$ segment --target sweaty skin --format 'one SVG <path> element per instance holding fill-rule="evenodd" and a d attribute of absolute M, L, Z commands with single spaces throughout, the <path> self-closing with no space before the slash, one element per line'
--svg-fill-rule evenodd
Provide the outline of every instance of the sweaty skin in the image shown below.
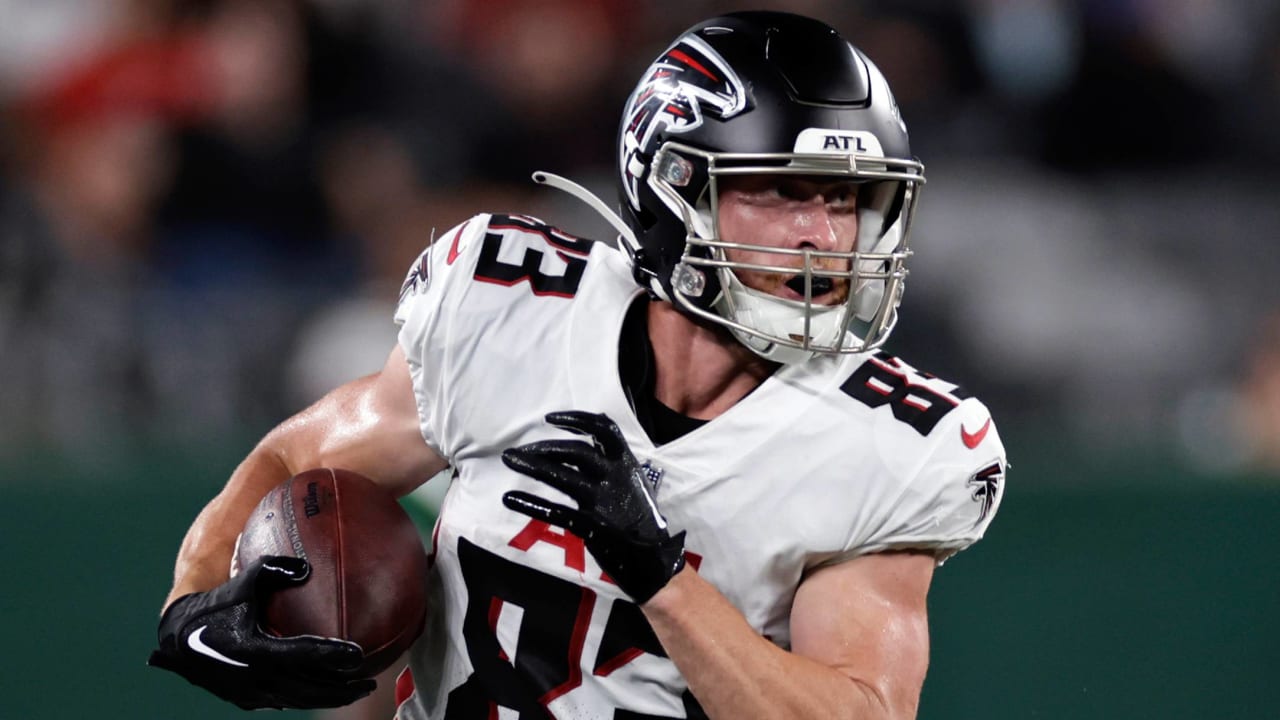
<path fill-rule="evenodd" d="M 835 180 L 818 176 L 761 175 L 757 176 L 728 176 L 719 180 L 719 227 L 721 238 L 727 242 L 761 245 L 766 248 L 843 252 L 852 251 L 856 245 L 859 221 L 857 212 L 858 184 L 848 180 Z M 736 270 L 738 277 L 749 288 L 785 299 L 803 301 L 803 285 L 795 280 L 798 275 L 758 271 Z M 775 252 L 731 249 L 725 251 L 729 260 L 755 264 L 803 268 L 803 257 Z M 848 297 L 849 281 L 837 278 L 827 289 L 814 282 L 813 301 L 824 305 L 838 304 Z M 849 261 L 837 258 L 817 257 L 812 264 L 814 268 L 848 271 Z"/>

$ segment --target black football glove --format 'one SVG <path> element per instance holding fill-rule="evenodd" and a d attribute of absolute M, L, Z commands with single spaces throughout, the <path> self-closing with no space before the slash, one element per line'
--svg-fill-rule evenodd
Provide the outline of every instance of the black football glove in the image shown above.
<path fill-rule="evenodd" d="M 373 692 L 376 681 L 352 676 L 363 661 L 363 652 L 357 644 L 337 639 L 308 636 L 279 638 L 259 630 L 257 618 L 259 604 L 270 592 L 304 582 L 311 571 L 308 563 L 299 557 L 263 557 L 220 586 L 209 591 L 185 595 L 175 600 L 163 613 L 158 628 L 159 649 L 152 652 L 147 664 L 171 671 L 243 709 L 282 708 L 311 709 L 347 705 Z"/>
<path fill-rule="evenodd" d="M 536 495 L 519 491 L 507 492 L 502 499 L 508 508 L 572 532 L 581 538 L 601 567 L 620 588 L 639 604 L 647 601 L 684 567 L 684 531 L 672 536 L 654 500 L 652 483 L 627 445 L 618 427 L 607 415 L 575 411 L 548 413 L 545 421 L 560 428 L 592 437 L 593 444 L 577 440 L 552 440 L 536 442 L 503 451 L 502 460 L 510 468 L 554 487 L 577 501 L 577 509 L 554 503 Z"/>

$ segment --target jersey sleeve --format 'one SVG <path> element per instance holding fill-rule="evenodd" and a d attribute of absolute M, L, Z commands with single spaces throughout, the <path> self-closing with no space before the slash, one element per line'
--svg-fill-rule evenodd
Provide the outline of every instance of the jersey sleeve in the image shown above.
<path fill-rule="evenodd" d="M 857 555 L 888 550 L 915 549 L 933 551 L 939 563 L 982 538 L 999 508 L 1003 496 L 1007 463 L 1005 450 L 988 410 L 980 401 L 971 398 L 935 428 L 939 438 L 912 478 L 906 483 L 886 522 L 857 549 Z"/>
<path fill-rule="evenodd" d="M 443 356 L 442 348 L 446 347 L 452 318 L 465 290 L 464 283 L 468 280 L 476 262 L 477 247 L 489 223 L 489 214 L 475 216 L 444 233 L 425 249 L 410 267 L 402 285 L 394 319 L 399 326 L 398 340 L 407 360 L 419 415 L 421 433 L 426 443 L 444 457 L 449 457 L 439 438 L 440 423 L 444 420 L 441 405 L 445 399 L 441 392 Z"/>

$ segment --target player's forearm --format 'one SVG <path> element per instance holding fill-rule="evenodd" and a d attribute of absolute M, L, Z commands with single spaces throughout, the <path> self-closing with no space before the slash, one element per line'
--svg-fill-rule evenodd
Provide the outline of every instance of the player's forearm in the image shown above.
<path fill-rule="evenodd" d="M 293 474 L 278 454 L 260 444 L 236 469 L 221 492 L 211 500 L 199 514 L 184 538 L 175 564 L 174 585 L 164 604 L 166 608 L 177 597 L 193 592 L 208 590 L 227 580 L 230 572 L 230 561 L 236 539 L 253 509 L 269 490 Z"/>
<path fill-rule="evenodd" d="M 210 589 L 228 579 L 230 558 L 238 535 L 253 508 L 270 489 L 303 470 L 320 467 L 343 467 L 386 483 L 397 495 L 407 492 L 443 468 L 446 463 L 422 442 L 409 378 L 401 352 L 396 351 L 388 362 L 389 371 L 361 378 L 334 389 L 315 404 L 274 428 L 234 471 L 223 490 L 200 513 L 183 542 L 175 568 L 175 583 L 165 605 L 182 594 Z"/>
<path fill-rule="evenodd" d="M 733 605 L 709 583 L 687 567 L 642 608 L 666 652 L 681 670 L 692 692 L 711 719 L 790 718 L 896 718 L 874 687 L 811 659 L 783 650 L 759 635 Z"/>

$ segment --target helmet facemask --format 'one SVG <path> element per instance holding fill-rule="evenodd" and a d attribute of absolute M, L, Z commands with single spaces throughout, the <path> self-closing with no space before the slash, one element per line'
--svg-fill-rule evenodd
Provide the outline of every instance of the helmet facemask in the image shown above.
<path fill-rule="evenodd" d="M 647 184 L 674 215 L 682 219 L 686 230 L 684 253 L 671 274 L 668 299 L 690 314 L 726 327 L 746 346 L 768 360 L 785 363 L 799 362 L 820 354 L 860 353 L 882 346 L 896 322 L 910 252 L 906 240 L 923 177 L 923 167 L 915 160 L 893 159 L 866 153 L 716 153 L 669 141 L 656 152 Z M 729 176 L 781 174 L 827 177 L 859 181 L 858 235 L 851 251 L 788 248 L 751 244 L 748 238 L 729 243 L 721 233 L 719 213 L 719 179 Z M 798 300 L 786 299 L 746 286 L 739 272 L 770 273 L 794 277 L 787 285 L 803 297 Z M 732 260 L 730 253 L 739 251 L 768 256 L 763 262 Z M 831 305 L 815 301 L 815 297 L 828 294 L 826 288 L 845 290 Z M 706 177 L 702 191 L 693 196 L 692 179 Z"/>

